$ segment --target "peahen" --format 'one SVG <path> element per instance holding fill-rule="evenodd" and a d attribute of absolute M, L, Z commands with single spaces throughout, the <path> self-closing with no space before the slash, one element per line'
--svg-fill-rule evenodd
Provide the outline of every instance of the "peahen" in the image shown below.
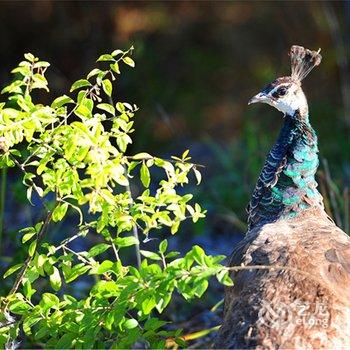
<path fill-rule="evenodd" d="M 335 225 L 325 212 L 322 197 L 317 188 L 315 174 L 319 164 L 318 155 L 317 136 L 310 123 L 307 100 L 301 86 L 301 82 L 315 66 L 320 65 L 321 57 L 319 52 L 309 50 L 299 46 L 292 46 L 290 51 L 292 76 L 278 78 L 250 100 L 248 104 L 260 102 L 269 104 L 284 114 L 284 123 L 277 140 L 269 153 L 262 170 L 248 207 L 248 233 L 235 249 L 231 257 L 232 277 L 235 283 L 233 287 L 228 287 L 225 294 L 224 320 L 215 344 L 214 348 L 247 349 L 350 349 L 350 238 Z"/>

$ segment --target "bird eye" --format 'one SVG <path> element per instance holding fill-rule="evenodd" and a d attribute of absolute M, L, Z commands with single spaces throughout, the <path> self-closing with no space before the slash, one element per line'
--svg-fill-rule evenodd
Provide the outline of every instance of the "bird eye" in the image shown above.
<path fill-rule="evenodd" d="M 286 94 L 287 90 L 285 87 L 281 87 L 277 90 L 277 94 L 280 96 L 284 96 Z"/>

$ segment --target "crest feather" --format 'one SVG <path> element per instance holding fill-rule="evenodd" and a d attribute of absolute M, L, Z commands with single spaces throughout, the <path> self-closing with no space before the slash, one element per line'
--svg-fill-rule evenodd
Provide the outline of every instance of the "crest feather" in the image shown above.
<path fill-rule="evenodd" d="M 293 45 L 290 50 L 292 78 L 298 81 L 302 81 L 311 71 L 312 69 L 320 64 L 322 57 L 320 54 L 320 49 L 317 51 L 312 51 L 301 46 Z"/>

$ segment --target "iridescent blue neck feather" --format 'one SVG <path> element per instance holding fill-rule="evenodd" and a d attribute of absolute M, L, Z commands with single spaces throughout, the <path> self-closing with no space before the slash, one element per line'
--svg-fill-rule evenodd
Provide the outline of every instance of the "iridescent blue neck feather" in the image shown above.
<path fill-rule="evenodd" d="M 317 206 L 323 208 L 323 202 L 321 194 L 317 191 L 317 183 L 315 179 L 315 174 L 319 164 L 318 155 L 317 137 L 315 132 L 309 122 L 308 115 L 301 116 L 298 110 L 293 116 L 286 115 L 284 123 L 277 140 L 268 155 L 247 209 L 249 214 L 248 221 L 249 228 L 283 219 L 293 218 L 306 209 Z"/>

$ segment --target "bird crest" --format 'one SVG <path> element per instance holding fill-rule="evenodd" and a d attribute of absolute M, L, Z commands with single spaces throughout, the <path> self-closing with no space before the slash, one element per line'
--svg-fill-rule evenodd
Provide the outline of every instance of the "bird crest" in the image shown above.
<path fill-rule="evenodd" d="M 317 51 L 312 51 L 301 46 L 293 45 L 290 50 L 291 66 L 291 70 L 292 72 L 291 77 L 295 80 L 300 82 L 310 73 L 312 69 L 320 64 L 322 57 L 320 54 L 320 49 Z"/>

